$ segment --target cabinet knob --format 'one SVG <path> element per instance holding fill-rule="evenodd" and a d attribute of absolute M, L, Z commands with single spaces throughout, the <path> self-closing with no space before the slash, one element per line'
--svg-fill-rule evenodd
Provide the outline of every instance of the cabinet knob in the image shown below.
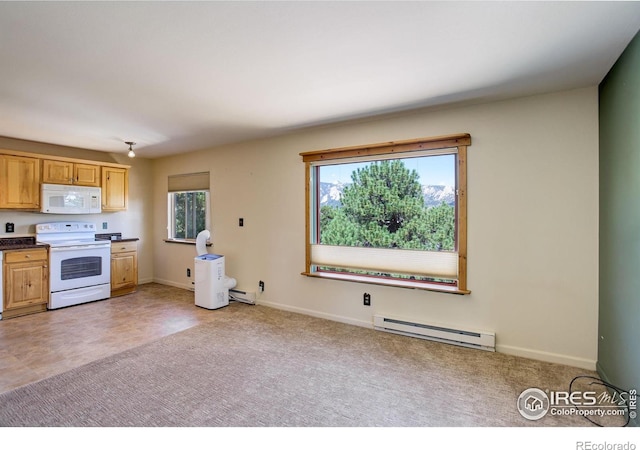
<path fill-rule="evenodd" d="M 30 258 L 31 257 L 28 253 L 27 255 L 26 253 L 25 258 Z"/>

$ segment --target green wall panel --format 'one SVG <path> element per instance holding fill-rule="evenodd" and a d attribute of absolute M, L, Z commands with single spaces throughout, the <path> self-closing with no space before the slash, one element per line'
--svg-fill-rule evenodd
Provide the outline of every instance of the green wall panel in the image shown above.
<path fill-rule="evenodd" d="M 624 52 L 599 87 L 600 151 L 600 174 L 599 275 L 599 328 L 598 371 L 605 380 L 624 389 L 640 389 L 640 35 L 637 35 Z M 632 425 L 638 425 L 637 418 Z"/>

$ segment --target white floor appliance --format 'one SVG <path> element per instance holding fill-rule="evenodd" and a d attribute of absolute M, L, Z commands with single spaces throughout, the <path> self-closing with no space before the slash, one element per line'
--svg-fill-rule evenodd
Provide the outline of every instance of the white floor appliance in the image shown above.
<path fill-rule="evenodd" d="M 217 309 L 229 305 L 229 289 L 236 286 L 236 280 L 225 275 L 225 259 L 223 255 L 211 254 L 207 253 L 207 241 L 210 237 L 210 232 L 207 230 L 203 230 L 198 235 L 196 239 L 196 256 L 194 261 L 195 283 L 195 304 L 206 309 Z"/>
<path fill-rule="evenodd" d="M 229 305 L 229 297 L 228 288 L 225 287 L 225 259 L 223 255 L 209 254 L 196 256 L 194 264 L 195 266 L 195 304 L 206 309 L 217 309 Z"/>
<path fill-rule="evenodd" d="M 92 223 L 78 222 L 50 222 L 36 225 L 36 241 L 50 245 L 50 262 L 49 267 L 50 297 L 48 309 L 54 309 L 109 298 L 110 294 L 111 277 L 110 273 L 111 247 L 111 241 L 95 239 L 96 225 Z"/>

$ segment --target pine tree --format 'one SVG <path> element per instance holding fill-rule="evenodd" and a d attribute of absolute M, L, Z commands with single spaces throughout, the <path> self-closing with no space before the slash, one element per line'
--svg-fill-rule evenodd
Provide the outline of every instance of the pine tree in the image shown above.
<path fill-rule="evenodd" d="M 432 250 L 454 250 L 455 227 L 454 208 L 444 203 L 430 209 L 425 206 L 418 174 L 415 170 L 408 170 L 400 160 L 388 160 L 373 163 L 352 173 L 352 184 L 344 189 L 341 207 L 323 206 L 320 213 L 321 241 L 324 244 L 369 247 Z"/>
<path fill-rule="evenodd" d="M 195 238 L 199 232 L 206 228 L 205 219 L 206 221 L 206 194 L 202 191 L 195 191 L 191 192 L 182 192 L 174 194 L 175 220 L 175 227 L 174 234 L 176 238 Z"/>

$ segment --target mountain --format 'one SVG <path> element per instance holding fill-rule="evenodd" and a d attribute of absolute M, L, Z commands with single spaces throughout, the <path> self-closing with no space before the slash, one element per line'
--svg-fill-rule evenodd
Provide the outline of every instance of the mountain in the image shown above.
<path fill-rule="evenodd" d="M 452 207 L 455 203 L 455 188 L 452 186 L 436 185 L 422 185 L 422 191 L 426 207 L 431 207 L 440 205 L 443 201 Z M 341 200 L 344 188 L 349 184 L 343 183 L 332 183 L 320 182 L 320 206 L 328 205 L 331 206 L 337 206 L 341 205 Z"/>
<path fill-rule="evenodd" d="M 422 188 L 423 196 L 425 201 L 425 205 L 429 207 L 438 206 L 443 202 L 448 205 L 453 206 L 455 205 L 455 187 L 451 186 L 437 185 L 423 185 Z"/>
<path fill-rule="evenodd" d="M 320 206 L 340 206 L 344 187 L 348 185 L 343 183 L 334 183 L 320 182 Z"/>

